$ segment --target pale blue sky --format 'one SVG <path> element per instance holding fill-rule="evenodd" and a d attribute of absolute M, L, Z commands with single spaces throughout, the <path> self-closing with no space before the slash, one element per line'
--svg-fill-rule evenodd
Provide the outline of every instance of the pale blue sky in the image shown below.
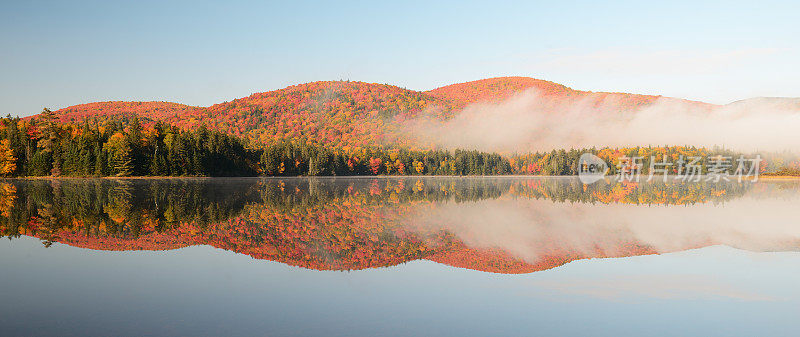
<path fill-rule="evenodd" d="M 552 80 L 578 89 L 660 94 L 720 103 L 756 96 L 800 96 L 800 6 L 799 2 L 749 1 L 688 2 L 666 1 L 660 4 L 643 1 L 600 2 L 596 1 L 458 2 L 300 2 L 265 2 L 141 1 L 121 3 L 103 1 L 25 2 L 14 3 L 0 2 L 0 113 L 30 115 L 48 107 L 56 109 L 80 103 L 109 100 L 163 100 L 203 106 L 293 84 L 319 80 L 346 79 L 393 84 L 417 90 L 426 90 L 448 84 L 496 76 L 519 75 Z"/>

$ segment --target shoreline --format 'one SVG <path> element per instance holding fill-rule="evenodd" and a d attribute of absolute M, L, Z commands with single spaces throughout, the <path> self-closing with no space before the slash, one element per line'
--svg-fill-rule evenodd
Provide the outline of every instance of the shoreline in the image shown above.
<path fill-rule="evenodd" d="M 127 176 L 123 177 L 109 176 L 39 176 L 17 177 L 5 177 L 0 179 L 7 180 L 74 180 L 105 179 L 118 180 L 169 179 L 240 179 L 285 179 L 308 178 L 340 178 L 355 179 L 388 178 L 392 179 L 403 178 L 579 178 L 575 175 L 342 175 L 340 176 Z M 788 175 L 760 175 L 757 180 L 800 180 L 800 176 Z M 744 181 L 752 180 L 752 178 L 748 178 Z"/>

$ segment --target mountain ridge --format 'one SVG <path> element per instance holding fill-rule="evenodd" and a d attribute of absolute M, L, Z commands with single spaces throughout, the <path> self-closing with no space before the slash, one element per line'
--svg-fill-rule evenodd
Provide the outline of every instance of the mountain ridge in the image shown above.
<path fill-rule="evenodd" d="M 417 91 L 393 85 L 355 81 L 319 81 L 298 84 L 275 90 L 262 92 L 205 107 L 199 107 L 171 102 L 141 102 L 115 101 L 86 103 L 57 110 L 56 114 L 63 122 L 79 122 L 92 118 L 129 117 L 135 116 L 146 121 L 162 121 L 183 128 L 195 128 L 202 125 L 261 143 L 271 143 L 284 140 L 302 140 L 320 144 L 338 146 L 395 145 L 422 146 L 406 132 L 415 125 L 408 122 L 423 117 L 443 121 L 455 116 L 470 105 L 498 103 L 526 92 L 535 91 L 542 99 L 555 104 L 576 103 L 611 106 L 613 111 L 634 111 L 664 99 L 701 105 L 710 108 L 718 106 L 707 103 L 660 96 L 623 93 L 583 91 L 545 80 L 517 76 L 491 78 L 448 85 L 426 91 Z"/>

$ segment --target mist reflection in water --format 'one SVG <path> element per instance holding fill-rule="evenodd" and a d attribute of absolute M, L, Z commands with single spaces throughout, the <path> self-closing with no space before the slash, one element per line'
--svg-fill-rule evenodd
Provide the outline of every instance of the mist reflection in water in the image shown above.
<path fill-rule="evenodd" d="M 572 178 L 407 178 L 327 178 L 259 179 L 10 180 L 0 183 L 0 235 L 13 237 L 32 235 L 48 246 L 54 242 L 98 250 L 164 250 L 196 245 L 208 245 L 262 259 L 318 270 L 349 270 L 391 266 L 412 260 L 425 259 L 453 266 L 498 273 L 525 273 L 552 268 L 577 259 L 600 257 L 620 257 L 672 252 L 720 244 L 753 251 L 796 251 L 800 245 L 800 228 L 797 224 L 799 181 L 671 183 L 599 183 L 587 186 Z"/>

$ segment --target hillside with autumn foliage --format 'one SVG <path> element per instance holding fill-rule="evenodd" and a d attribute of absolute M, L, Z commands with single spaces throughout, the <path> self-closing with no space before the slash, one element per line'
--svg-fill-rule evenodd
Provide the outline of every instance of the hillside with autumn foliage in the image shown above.
<path fill-rule="evenodd" d="M 358 146 L 384 144 L 396 141 L 392 136 L 405 120 L 412 119 L 422 112 L 445 115 L 453 110 L 453 104 L 425 93 L 388 85 L 346 81 L 332 82 L 316 82 L 297 85 L 278 90 L 256 94 L 195 111 L 186 118 L 174 118 L 169 121 L 183 127 L 195 127 L 201 124 L 263 143 L 268 143 L 283 140 L 295 140 L 302 139 L 317 144 L 340 146 Z"/>
<path fill-rule="evenodd" d="M 73 122 L 81 122 L 87 119 L 96 118 L 102 119 L 126 117 L 131 117 L 135 116 L 146 121 L 154 121 L 170 119 L 179 119 L 183 118 L 193 111 L 201 108 L 177 103 L 167 102 L 138 102 L 116 101 L 108 101 L 106 102 L 100 102 L 81 104 L 57 110 L 55 113 L 58 117 L 60 122 L 66 123 Z"/>
<path fill-rule="evenodd" d="M 580 96 L 582 92 L 557 83 L 526 77 L 498 77 L 448 85 L 431 90 L 427 92 L 433 96 L 440 98 L 454 101 L 461 105 L 473 103 L 490 102 L 498 102 L 509 98 L 516 94 L 526 90 L 533 89 L 537 90 L 540 94 L 547 97 L 560 98 L 576 96 Z"/>
<path fill-rule="evenodd" d="M 533 91 L 546 101 L 555 104 L 568 104 L 580 102 L 589 106 L 597 106 L 605 104 L 620 111 L 628 111 L 648 106 L 660 99 L 675 100 L 709 108 L 715 106 L 711 104 L 660 96 L 613 92 L 597 92 L 577 90 L 558 83 L 527 77 L 499 77 L 448 85 L 431 90 L 426 93 L 435 97 L 451 101 L 458 107 L 463 107 L 469 104 L 478 103 L 498 103 L 513 97 L 522 92 Z"/>
<path fill-rule="evenodd" d="M 407 132 L 417 118 L 423 117 L 444 122 L 471 104 L 500 102 L 528 90 L 534 91 L 545 100 L 555 105 L 580 101 L 588 104 L 603 105 L 615 111 L 631 111 L 654 103 L 661 96 L 580 91 L 552 82 L 524 77 L 499 77 L 450 85 L 424 92 L 411 90 L 391 85 L 350 81 L 323 81 L 294 85 L 282 89 L 260 93 L 207 107 L 198 107 L 166 102 L 102 102 L 82 104 L 55 111 L 61 122 L 78 122 L 93 118 L 126 117 L 136 116 L 145 121 L 164 121 L 182 128 L 196 128 L 202 125 L 260 143 L 273 143 L 281 141 L 304 141 L 321 145 L 341 147 L 376 146 L 407 146 L 419 148 L 430 148 L 431 144 L 419 143 Z"/>

